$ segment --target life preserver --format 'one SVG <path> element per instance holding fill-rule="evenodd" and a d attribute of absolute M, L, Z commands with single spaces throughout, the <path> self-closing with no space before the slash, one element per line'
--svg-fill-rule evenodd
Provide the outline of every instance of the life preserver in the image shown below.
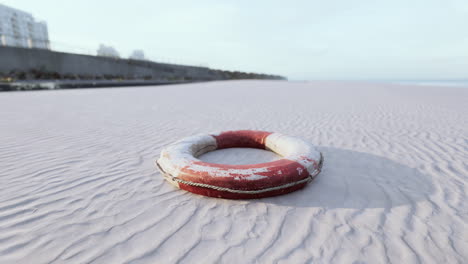
<path fill-rule="evenodd" d="M 207 196 L 234 199 L 260 198 L 288 193 L 302 188 L 312 179 L 320 173 L 323 162 L 322 154 L 311 144 L 301 139 L 281 134 L 261 131 L 242 130 L 240 131 L 229 131 L 211 135 L 198 135 L 183 139 L 163 149 L 161 155 L 156 164 L 166 179 L 180 189 Z M 280 155 L 284 158 L 271 162 L 249 165 L 230 165 L 207 163 L 196 158 L 209 151 L 233 147 L 267 149 Z"/>

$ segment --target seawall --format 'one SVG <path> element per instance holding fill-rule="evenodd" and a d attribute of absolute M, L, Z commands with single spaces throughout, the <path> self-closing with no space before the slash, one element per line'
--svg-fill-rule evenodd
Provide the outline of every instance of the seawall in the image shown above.
<path fill-rule="evenodd" d="M 160 63 L 147 61 L 104 57 L 58 52 L 40 49 L 31 49 L 12 47 L 0 47 L 0 78 L 4 79 L 23 80 L 55 80 L 59 79 L 84 80 L 90 80 L 94 79 L 101 80 L 121 79 L 126 80 L 158 80 L 181 81 L 202 81 L 236 79 L 285 79 L 279 76 L 251 73 L 224 71 L 211 69 L 207 67 L 188 66 L 182 65 Z"/>

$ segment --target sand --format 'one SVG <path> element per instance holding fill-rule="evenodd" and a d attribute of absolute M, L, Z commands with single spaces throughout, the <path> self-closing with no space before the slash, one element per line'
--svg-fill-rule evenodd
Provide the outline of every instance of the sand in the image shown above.
<path fill-rule="evenodd" d="M 348 82 L 229 81 L 182 85 L 129 88 L 0 93 L 0 263 L 335 263 L 465 263 L 468 258 L 468 88 Z M 181 191 L 164 181 L 154 164 L 163 146 L 193 134 L 236 129 L 255 129 L 279 132 L 304 138 L 317 145 L 325 159 L 323 173 L 303 190 L 283 196 L 257 200 L 236 201 L 208 198 Z M 261 150 L 229 149 L 206 154 L 201 159 L 217 163 L 245 164 L 275 160 L 278 156 Z"/>

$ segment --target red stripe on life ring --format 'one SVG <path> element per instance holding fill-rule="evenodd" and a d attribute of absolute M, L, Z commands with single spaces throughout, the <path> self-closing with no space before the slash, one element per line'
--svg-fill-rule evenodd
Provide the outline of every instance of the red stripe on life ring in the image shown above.
<path fill-rule="evenodd" d="M 215 189 L 199 187 L 187 185 L 188 184 L 179 183 L 179 188 L 196 194 L 212 197 L 230 199 L 238 200 L 239 199 L 256 199 L 275 196 L 286 194 L 303 188 L 307 185 L 307 182 L 280 189 L 265 192 L 250 194 L 240 193 L 236 193 L 225 191 L 220 191 Z"/>
<path fill-rule="evenodd" d="M 272 133 L 270 132 L 261 131 L 243 130 L 237 131 L 229 131 L 223 132 L 217 135 L 212 135 L 216 140 L 218 149 L 231 148 L 252 148 L 265 149 L 265 139 Z"/>
<path fill-rule="evenodd" d="M 291 160 L 283 159 L 265 163 L 244 165 L 234 165 L 216 164 L 201 162 L 194 162 L 192 166 L 188 166 L 182 169 L 178 177 L 184 181 L 195 182 L 212 185 L 220 187 L 241 190 L 260 190 L 274 187 L 305 179 L 309 177 L 309 173 L 306 168 L 299 163 Z"/>

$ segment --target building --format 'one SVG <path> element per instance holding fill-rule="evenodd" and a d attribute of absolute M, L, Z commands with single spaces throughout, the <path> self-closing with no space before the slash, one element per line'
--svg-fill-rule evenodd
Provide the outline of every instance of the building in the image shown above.
<path fill-rule="evenodd" d="M 129 57 L 130 59 L 137 60 L 145 60 L 145 58 L 144 51 L 142 50 L 134 50 L 130 56 Z"/>
<path fill-rule="evenodd" d="M 97 52 L 97 56 L 109 57 L 114 58 L 120 58 L 120 54 L 118 52 L 114 47 L 110 46 L 108 46 L 101 44 L 98 49 Z"/>
<path fill-rule="evenodd" d="M 29 13 L 16 9 L 0 4 L 0 46 L 9 46 L 29 48 L 50 49 L 50 45 L 47 26 L 46 22 L 40 21 L 36 21 L 33 16 Z"/>

